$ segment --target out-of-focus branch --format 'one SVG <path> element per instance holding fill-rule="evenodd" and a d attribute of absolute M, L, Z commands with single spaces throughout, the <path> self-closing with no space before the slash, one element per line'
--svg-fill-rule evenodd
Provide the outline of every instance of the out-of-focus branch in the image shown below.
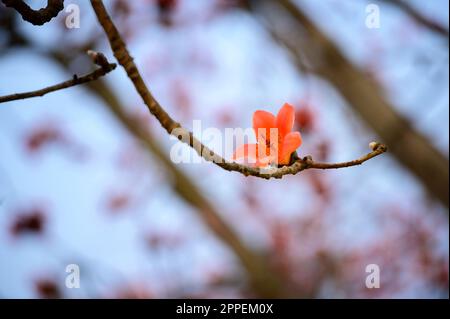
<path fill-rule="evenodd" d="M 68 88 L 78 85 L 97 80 L 99 78 L 107 74 L 116 68 L 116 64 L 112 64 L 108 63 L 105 57 L 100 53 L 94 53 L 95 57 L 94 62 L 101 67 L 86 75 L 79 77 L 75 74 L 72 79 L 55 85 L 44 88 L 39 90 L 21 93 L 17 93 L 9 95 L 4 96 L 0 96 L 0 103 L 8 102 L 17 100 L 43 96 L 49 93 Z"/>
<path fill-rule="evenodd" d="M 449 30 L 435 21 L 427 17 L 417 10 L 411 4 L 406 1 L 402 0 L 380 0 L 393 5 L 397 7 L 403 11 L 409 16 L 417 23 L 430 30 L 444 37 L 448 40 L 449 34 Z"/>
<path fill-rule="evenodd" d="M 386 100 L 379 85 L 371 79 L 361 70 L 350 62 L 339 49 L 306 15 L 302 10 L 289 0 L 271 1 L 251 1 L 250 7 L 258 16 L 263 17 L 270 32 L 278 34 L 277 40 L 283 39 L 287 43 L 286 47 L 296 56 L 300 56 L 308 62 L 309 70 L 329 81 L 339 91 L 349 104 L 377 133 L 388 146 L 392 153 L 402 164 L 418 177 L 428 191 L 445 205 L 449 206 L 449 164 L 447 159 L 420 133 L 414 129 L 408 121 L 395 111 L 394 107 Z M 290 23 L 288 31 L 295 27 L 297 37 L 278 26 L 282 23 Z M 273 18 L 278 14 L 279 19 Z"/>
<path fill-rule="evenodd" d="M 27 21 L 34 25 L 42 25 L 48 22 L 53 18 L 57 16 L 64 8 L 64 0 L 47 0 L 47 6 L 44 8 L 38 10 L 34 10 L 30 7 L 22 0 L 2 0 L 5 6 L 13 8 L 22 16 L 23 20 Z"/>
<path fill-rule="evenodd" d="M 235 171 L 247 176 L 253 176 L 267 179 L 274 178 L 281 178 L 285 175 L 296 174 L 306 169 L 319 167 L 323 169 L 329 168 L 346 167 L 354 166 L 340 163 L 334 164 L 314 163 L 310 157 L 308 161 L 299 159 L 290 165 L 275 169 L 267 170 L 262 170 L 233 162 L 229 162 L 204 145 L 192 135 L 193 133 L 184 128 L 170 116 L 153 96 L 141 76 L 138 69 L 128 51 L 126 45 L 121 36 L 107 12 L 101 0 L 90 0 L 99 21 L 105 31 L 114 54 L 120 65 L 122 65 L 133 84 L 151 113 L 155 116 L 167 133 L 176 137 L 190 146 L 201 156 L 206 160 L 214 163 L 220 167 L 228 171 Z M 378 152 L 369 158 L 379 155 L 388 149 L 383 146 L 382 152 Z"/>

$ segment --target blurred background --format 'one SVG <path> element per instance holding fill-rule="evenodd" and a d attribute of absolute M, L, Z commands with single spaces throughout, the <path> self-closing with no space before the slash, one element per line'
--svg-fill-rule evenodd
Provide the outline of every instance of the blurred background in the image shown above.
<path fill-rule="evenodd" d="M 201 120 L 202 128 L 248 128 L 254 111 L 261 108 L 275 113 L 287 101 L 296 107 L 295 130 L 302 132 L 303 144 L 297 153 L 328 163 L 355 159 L 368 152 L 371 140 L 387 143 L 390 151 L 357 167 L 324 171 L 312 170 L 270 181 L 227 172 L 210 163 L 173 164 L 169 152 L 174 143 L 149 113 L 121 67 L 95 82 L 36 98 L 0 104 L 0 298 L 219 298 L 238 297 L 353 298 L 448 298 L 449 237 L 448 208 L 449 98 L 448 1 L 354 0 L 299 1 L 239 0 L 104 0 L 150 90 L 172 116 L 190 130 L 194 120 Z M 68 28 L 65 22 L 71 12 L 62 11 L 55 19 L 40 27 L 24 22 L 16 12 L 0 3 L 0 95 L 38 89 L 90 72 L 95 68 L 85 51 L 98 50 L 115 62 L 110 47 L 88 1 L 64 1 L 79 7 L 80 28 Z M 77 264 L 80 268 L 80 289 L 65 287 L 66 265 Z M 380 288 L 366 288 L 366 266 L 374 263 L 380 267 Z M 146 136 L 137 136 L 126 128 L 135 125 L 145 127 Z M 35 8 L 44 7 L 47 1 L 27 1 Z M 220 154 L 227 155 L 218 145 L 203 141 Z M 379 25 L 370 17 L 379 12 Z"/>

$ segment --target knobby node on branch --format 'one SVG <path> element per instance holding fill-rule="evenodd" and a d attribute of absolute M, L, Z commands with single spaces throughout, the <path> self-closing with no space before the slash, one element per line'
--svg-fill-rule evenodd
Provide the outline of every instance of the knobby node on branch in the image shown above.
<path fill-rule="evenodd" d="M 21 15 L 24 20 L 34 25 L 42 25 L 48 22 L 53 18 L 57 16 L 64 8 L 64 0 L 47 0 L 47 6 L 38 10 L 34 10 L 30 7 L 22 0 L 2 0 L 5 6 L 13 8 Z"/>

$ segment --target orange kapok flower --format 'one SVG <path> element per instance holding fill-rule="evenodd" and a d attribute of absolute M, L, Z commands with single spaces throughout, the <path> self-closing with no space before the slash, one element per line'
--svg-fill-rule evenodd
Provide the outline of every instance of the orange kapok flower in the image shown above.
<path fill-rule="evenodd" d="M 246 144 L 241 146 L 236 149 L 233 155 L 233 160 L 244 158 L 244 159 L 253 161 L 257 167 L 263 167 L 269 165 L 289 165 L 291 155 L 302 143 L 302 139 L 299 132 L 291 132 L 294 124 L 295 115 L 295 111 L 292 105 L 285 103 L 278 113 L 276 117 L 271 113 L 266 111 L 260 110 L 255 111 L 253 118 L 253 126 L 257 139 L 257 144 Z"/>

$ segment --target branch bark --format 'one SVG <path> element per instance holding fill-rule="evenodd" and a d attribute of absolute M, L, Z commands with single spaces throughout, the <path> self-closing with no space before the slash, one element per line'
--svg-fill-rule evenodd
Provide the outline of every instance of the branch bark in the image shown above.
<path fill-rule="evenodd" d="M 2 0 L 5 6 L 13 8 L 21 15 L 22 19 L 34 25 L 42 25 L 48 22 L 53 18 L 57 16 L 64 8 L 64 0 L 47 0 L 47 6 L 44 8 L 38 10 L 34 10 L 30 7 L 22 0 Z"/>

